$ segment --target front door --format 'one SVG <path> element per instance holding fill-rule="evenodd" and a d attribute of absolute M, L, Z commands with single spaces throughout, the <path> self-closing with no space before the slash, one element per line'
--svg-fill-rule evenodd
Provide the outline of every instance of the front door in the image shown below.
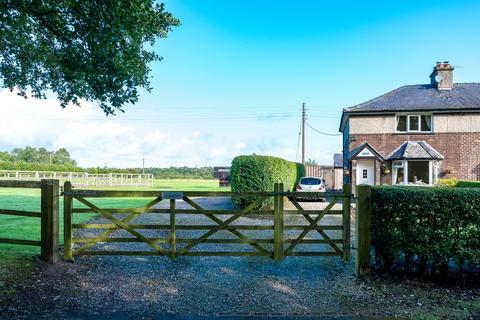
<path fill-rule="evenodd" d="M 375 184 L 374 167 L 374 159 L 358 159 L 357 162 L 357 170 L 356 168 L 357 176 L 357 185 L 360 184 L 364 184 L 373 185 Z"/>

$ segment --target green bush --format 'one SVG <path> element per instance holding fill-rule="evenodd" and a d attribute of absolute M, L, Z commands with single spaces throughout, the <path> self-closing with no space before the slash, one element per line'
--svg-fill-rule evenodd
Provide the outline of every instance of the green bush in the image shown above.
<path fill-rule="evenodd" d="M 283 183 L 285 190 L 293 190 L 301 177 L 305 175 L 305 169 L 303 165 L 285 160 L 277 157 L 253 155 L 242 155 L 233 159 L 231 167 L 231 187 L 233 192 L 260 191 L 273 191 L 274 183 Z M 242 207 L 252 202 L 255 198 L 249 197 L 235 197 L 234 201 Z M 264 206 L 272 205 L 272 199 L 267 200 L 269 201 L 264 202 Z"/>
<path fill-rule="evenodd" d="M 459 180 L 455 178 L 441 179 L 441 178 L 437 180 L 437 184 L 438 186 L 453 187 L 457 187 Z"/>
<path fill-rule="evenodd" d="M 456 186 L 456 187 L 461 188 L 480 188 L 480 181 L 465 181 L 459 180 Z"/>
<path fill-rule="evenodd" d="M 372 234 L 375 244 L 375 252 L 378 263 L 383 264 L 384 268 L 389 270 L 393 261 L 405 256 L 405 267 L 408 271 L 410 261 L 416 256 L 421 273 L 428 263 L 434 268 L 439 267 L 448 270 L 448 263 L 452 258 L 460 266 L 467 262 L 476 264 L 480 263 L 480 190 L 471 189 L 436 187 L 395 187 L 380 186 L 372 188 Z"/>

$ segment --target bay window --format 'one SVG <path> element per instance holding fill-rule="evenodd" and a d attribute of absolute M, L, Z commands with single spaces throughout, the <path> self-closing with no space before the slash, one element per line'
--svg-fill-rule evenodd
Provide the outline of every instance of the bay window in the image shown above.
<path fill-rule="evenodd" d="M 433 160 L 399 160 L 392 162 L 392 184 L 401 184 L 405 185 L 409 184 L 416 185 L 430 185 L 435 184 L 438 176 L 438 165 L 437 161 Z"/>

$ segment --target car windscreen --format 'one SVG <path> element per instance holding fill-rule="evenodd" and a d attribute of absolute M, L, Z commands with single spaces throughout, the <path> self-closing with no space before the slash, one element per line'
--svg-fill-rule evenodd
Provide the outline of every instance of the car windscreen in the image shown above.
<path fill-rule="evenodd" d="M 322 184 L 321 179 L 313 178 L 302 178 L 300 182 L 300 184 L 305 185 L 318 185 Z"/>

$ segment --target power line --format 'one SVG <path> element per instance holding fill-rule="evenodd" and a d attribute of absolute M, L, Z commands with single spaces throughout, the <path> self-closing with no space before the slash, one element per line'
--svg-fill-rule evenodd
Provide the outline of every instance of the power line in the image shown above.
<path fill-rule="evenodd" d="M 197 120 L 230 120 L 253 119 L 264 120 L 275 119 L 286 120 L 291 119 L 296 117 L 296 115 L 271 114 L 267 115 L 238 115 L 214 117 L 192 117 L 170 118 L 115 118 L 111 117 L 99 118 L 56 118 L 34 117 L 0 117 L 0 119 L 5 120 L 30 120 L 53 121 L 139 121 L 143 122 L 154 121 L 174 121 Z M 337 119 L 341 117 L 333 116 L 324 116 L 317 115 L 309 117 L 313 118 L 330 118 Z"/>
<path fill-rule="evenodd" d="M 309 127 L 313 130 L 320 134 L 330 136 L 338 136 L 342 135 L 342 133 L 334 134 L 330 133 L 326 133 L 318 130 L 314 128 L 307 122 L 306 121 L 306 125 Z"/>

